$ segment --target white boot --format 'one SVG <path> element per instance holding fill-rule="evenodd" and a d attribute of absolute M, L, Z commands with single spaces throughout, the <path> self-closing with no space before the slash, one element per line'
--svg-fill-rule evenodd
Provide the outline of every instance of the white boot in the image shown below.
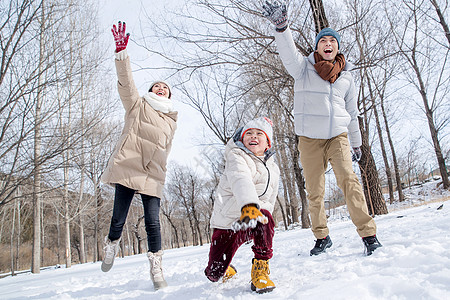
<path fill-rule="evenodd" d="M 104 272 L 108 272 L 112 267 L 114 262 L 114 260 L 118 253 L 120 244 L 120 238 L 114 241 L 112 241 L 107 237 L 109 236 L 105 236 L 103 252 L 103 261 L 101 266 L 101 270 Z"/>
<path fill-rule="evenodd" d="M 167 287 L 167 283 L 165 280 L 163 276 L 162 267 L 162 259 L 163 251 L 159 250 L 157 253 L 149 252 L 147 254 L 150 264 L 150 276 L 154 286 L 155 290 L 157 290 L 161 288 Z"/>

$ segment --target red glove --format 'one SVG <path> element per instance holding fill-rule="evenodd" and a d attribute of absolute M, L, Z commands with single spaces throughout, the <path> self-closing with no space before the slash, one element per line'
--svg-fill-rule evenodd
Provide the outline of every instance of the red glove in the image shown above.
<path fill-rule="evenodd" d="M 123 26 L 121 21 L 119 21 L 118 24 L 118 29 L 114 24 L 112 29 L 111 30 L 113 34 L 115 43 L 116 45 L 116 53 L 117 53 L 125 49 L 126 49 L 128 41 L 130 34 L 128 33 L 125 34 L 126 28 L 126 24 L 127 23 L 123 22 Z"/>

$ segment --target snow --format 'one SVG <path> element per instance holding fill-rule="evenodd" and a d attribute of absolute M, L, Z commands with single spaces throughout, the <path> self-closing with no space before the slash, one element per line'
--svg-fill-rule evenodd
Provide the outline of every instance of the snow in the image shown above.
<path fill-rule="evenodd" d="M 297 228 L 287 231 L 277 231 L 274 240 L 274 256 L 270 261 L 271 278 L 277 286 L 273 292 L 259 295 L 250 290 L 250 274 L 252 254 L 250 243 L 240 247 L 232 262 L 238 271 L 237 276 L 225 283 L 210 283 L 203 274 L 208 258 L 209 245 L 166 250 L 163 257 L 163 268 L 169 287 L 155 292 L 149 277 L 149 264 L 145 254 L 116 259 L 114 267 L 107 273 L 101 272 L 99 262 L 73 266 L 69 269 L 57 268 L 44 270 L 39 274 L 28 273 L 0 279 L 0 299 L 218 299 L 359 299 L 450 299 L 450 252 L 447 248 L 450 241 L 450 200 L 446 193 L 440 201 L 434 200 L 424 188 L 421 192 L 407 202 L 411 205 L 422 205 L 406 209 L 400 206 L 390 208 L 391 214 L 375 217 L 378 228 L 378 237 L 383 245 L 370 256 L 363 255 L 363 245 L 349 219 L 337 218 L 329 221 L 330 235 L 334 245 L 324 254 L 312 257 L 308 253 L 314 244 L 314 238 L 310 230 Z"/>

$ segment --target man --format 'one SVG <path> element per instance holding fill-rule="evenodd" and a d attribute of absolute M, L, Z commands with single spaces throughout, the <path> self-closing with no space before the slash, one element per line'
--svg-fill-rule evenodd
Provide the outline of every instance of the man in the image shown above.
<path fill-rule="evenodd" d="M 263 6 L 264 14 L 275 26 L 275 38 L 279 54 L 286 69 L 295 80 L 294 89 L 294 114 L 295 132 L 299 137 L 298 147 L 303 168 L 310 207 L 312 230 L 317 240 L 314 248 L 310 251 L 310 255 L 317 255 L 322 253 L 332 246 L 324 207 L 325 173 L 328 163 L 332 166 L 339 187 L 343 191 L 350 216 L 365 246 L 366 254 L 371 255 L 374 250 L 381 246 L 376 236 L 376 225 L 373 218 L 369 215 L 361 185 L 352 167 L 352 158 L 350 144 L 353 149 L 353 159 L 358 161 L 361 157 L 361 136 L 357 118 L 358 114 L 356 90 L 353 78 L 349 71 L 351 67 L 346 63 L 344 55 L 339 53 L 340 41 L 340 35 L 334 30 L 330 28 L 324 28 L 317 36 L 315 40 L 315 51 L 307 57 L 303 57 L 296 49 L 288 23 L 286 5 L 275 1 L 271 3 L 267 1 Z"/>

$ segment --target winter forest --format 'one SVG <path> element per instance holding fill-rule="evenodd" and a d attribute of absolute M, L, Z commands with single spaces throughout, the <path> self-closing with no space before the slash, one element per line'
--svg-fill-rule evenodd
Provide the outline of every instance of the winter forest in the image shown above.
<path fill-rule="evenodd" d="M 102 242 L 108 231 L 115 189 L 99 182 L 123 126 L 123 110 L 117 91 L 110 30 L 99 25 L 102 9 L 97 1 L 61 0 L 13 0 L 0 2 L 0 274 L 12 275 L 25 270 L 37 273 L 45 266 L 78 264 L 102 260 Z M 240 125 L 257 116 L 267 116 L 273 120 L 276 161 L 281 170 L 280 185 L 274 216 L 278 228 L 310 227 L 308 204 L 293 125 L 293 79 L 284 68 L 276 50 L 271 24 L 263 17 L 261 9 L 264 1 L 216 0 L 185 0 L 156 10 L 142 4 L 135 17 L 139 19 L 139 31 L 131 32 L 132 47 L 151 60 L 139 59 L 133 66 L 135 74 L 158 72 L 171 83 L 177 101 L 194 109 L 199 117 L 184 116 L 178 127 L 199 122 L 199 127 L 188 134 L 198 154 L 169 162 L 161 213 L 163 249 L 209 244 L 211 235 L 209 224 L 214 200 L 213 195 L 223 167 L 223 147 Z M 388 215 L 387 205 L 407 200 L 402 189 L 432 181 L 441 192 L 449 189 L 450 139 L 450 9 L 446 0 L 289 0 L 289 22 L 297 48 L 303 56 L 312 53 L 315 35 L 324 27 L 334 27 L 342 37 L 341 51 L 355 66 L 353 73 L 358 89 L 359 122 L 363 139 L 362 159 L 353 166 L 362 183 L 369 211 L 373 215 Z M 146 252 L 147 245 L 140 197 L 136 197 L 130 210 L 118 254 L 122 257 Z M 329 213 L 346 202 L 332 175 L 327 177 L 326 205 Z M 146 78 L 147 85 L 157 78 Z M 133 61 L 134 50 L 128 50 Z"/>

